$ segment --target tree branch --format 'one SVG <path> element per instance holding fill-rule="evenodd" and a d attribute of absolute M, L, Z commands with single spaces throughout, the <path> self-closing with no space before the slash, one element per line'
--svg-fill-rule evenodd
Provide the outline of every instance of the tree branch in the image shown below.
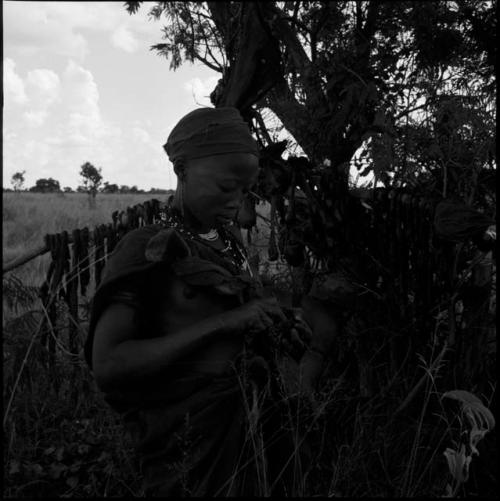
<path fill-rule="evenodd" d="M 486 52 L 488 63 L 490 65 L 496 70 L 497 64 L 496 59 L 496 46 L 495 29 L 488 31 L 489 26 L 485 26 L 484 20 L 481 20 L 476 17 L 472 8 L 466 4 L 463 0 L 457 0 L 456 2 L 459 7 L 462 14 L 465 18 L 471 24 L 473 37 L 481 48 Z"/>
<path fill-rule="evenodd" d="M 222 73 L 223 73 L 223 68 L 220 66 L 216 66 L 210 62 L 205 58 L 201 56 L 196 52 L 192 55 L 197 59 L 208 67 L 217 72 Z"/>
<path fill-rule="evenodd" d="M 255 111 L 254 114 L 258 124 L 261 131 L 265 137 L 268 144 L 269 145 L 273 143 L 273 142 L 266 127 L 261 114 L 257 111 Z"/>

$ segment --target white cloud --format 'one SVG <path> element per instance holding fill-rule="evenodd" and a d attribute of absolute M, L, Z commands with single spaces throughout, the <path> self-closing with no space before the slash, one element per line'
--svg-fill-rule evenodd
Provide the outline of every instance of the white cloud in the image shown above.
<path fill-rule="evenodd" d="M 27 124 L 32 127 L 40 127 L 45 121 L 48 115 L 47 111 L 39 110 L 41 111 L 28 111 L 23 113 L 23 116 Z"/>
<path fill-rule="evenodd" d="M 130 16 L 123 5 L 115 2 L 24 2 L 3 1 L 4 19 L 4 44 L 8 52 L 25 55 L 40 56 L 50 53 L 52 57 L 57 56 L 69 57 L 81 64 L 89 53 L 90 45 L 81 30 L 108 33 L 112 45 L 128 52 L 135 52 L 139 47 L 143 47 L 145 51 L 149 51 L 149 46 L 159 40 L 159 25 L 156 30 L 146 23 L 148 9 L 142 8 L 138 14 Z"/>
<path fill-rule="evenodd" d="M 152 142 L 151 138 L 148 132 L 142 128 L 138 127 L 133 127 L 132 130 L 133 137 L 140 142 L 147 144 L 151 144 Z"/>
<path fill-rule="evenodd" d="M 24 83 L 21 77 L 16 72 L 15 67 L 15 63 L 11 58 L 6 58 L 3 63 L 4 75 L 4 90 L 6 103 L 10 100 L 18 104 L 24 104 L 28 100 L 26 95 Z"/>
<path fill-rule="evenodd" d="M 38 178 L 50 176 L 60 181 L 61 185 L 77 187 L 79 166 L 86 161 L 103 168 L 104 179 L 121 184 L 162 187 L 176 185 L 167 156 L 161 146 L 179 118 L 196 106 L 192 97 L 192 91 L 200 102 L 210 106 L 208 95 L 216 85 L 218 77 L 206 79 L 208 70 L 200 65 L 186 65 L 173 75 L 168 69 L 168 65 L 149 50 L 150 45 L 161 41 L 161 28 L 164 22 L 148 21 L 147 14 L 152 4 L 145 3 L 136 15 L 129 16 L 121 2 L 21 2 L 3 1 L 4 27 L 4 180 L 18 170 L 26 170 L 26 184 L 31 187 Z M 191 82 L 184 92 L 182 83 L 187 81 Z M 114 47 L 123 52 L 119 55 Z"/>
<path fill-rule="evenodd" d="M 63 72 L 62 81 L 63 90 L 62 95 L 63 123 L 60 133 L 63 138 L 67 137 L 69 142 L 75 145 L 87 145 L 109 136 L 118 136 L 122 133 L 118 127 L 106 122 L 103 118 L 99 106 L 99 94 L 97 84 L 91 72 L 71 60 Z"/>
<path fill-rule="evenodd" d="M 54 55 L 60 55 L 72 57 L 82 61 L 88 50 L 88 44 L 82 34 L 73 31 L 74 22 L 69 22 L 69 18 L 58 15 L 57 10 L 63 6 L 56 2 L 3 2 L 4 20 L 4 49 L 15 49 L 16 53 L 24 55 L 36 55 L 46 51 Z M 77 14 L 78 4 L 73 3 L 72 17 Z M 66 9 L 70 5 L 66 4 Z"/>
<path fill-rule="evenodd" d="M 25 86 L 28 97 L 30 110 L 26 111 L 23 116 L 27 124 L 32 127 L 39 127 L 44 124 L 48 116 L 48 111 L 54 104 L 60 100 L 60 81 L 59 77 L 54 71 L 47 69 L 35 69 L 28 72 Z"/>
<path fill-rule="evenodd" d="M 114 46 L 123 50 L 130 53 L 136 52 L 139 46 L 139 44 L 137 40 L 130 30 L 124 25 L 122 25 L 112 32 L 111 37 L 111 41 Z"/>
<path fill-rule="evenodd" d="M 35 69 L 27 73 L 26 83 L 27 91 L 30 97 L 30 99 L 40 104 L 45 108 L 49 107 L 53 103 L 58 100 L 60 89 L 60 80 L 58 75 L 53 71 L 49 69 Z"/>
<path fill-rule="evenodd" d="M 197 77 L 191 79 L 187 81 L 184 85 L 184 90 L 193 96 L 193 100 L 198 104 L 205 106 L 213 106 L 210 101 L 210 94 L 215 88 L 220 77 L 218 76 L 211 76 L 203 80 Z"/>
<path fill-rule="evenodd" d="M 21 119 L 33 132 L 25 133 L 23 141 L 11 135 L 7 146 L 4 150 L 4 161 L 7 173 L 28 165 L 27 174 L 27 184 L 35 182 L 47 170 L 64 185 L 74 185 L 75 173 L 80 165 L 87 161 L 102 165 L 111 163 L 114 158 L 113 152 L 120 148 L 116 141 L 120 141 L 121 129 L 102 116 L 99 104 L 99 93 L 97 83 L 89 70 L 70 60 L 60 77 L 54 71 L 43 69 L 30 70 L 24 82 L 19 76 L 18 88 L 24 88 L 26 97 L 26 111 L 21 115 Z M 6 118 L 14 131 L 22 129 L 18 113 L 9 112 Z"/>

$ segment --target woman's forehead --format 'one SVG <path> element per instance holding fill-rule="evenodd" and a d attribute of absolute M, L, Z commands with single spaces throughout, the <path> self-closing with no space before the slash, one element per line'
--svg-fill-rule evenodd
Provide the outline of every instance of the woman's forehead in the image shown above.
<path fill-rule="evenodd" d="M 235 153 L 233 154 L 219 155 L 192 160 L 194 169 L 219 179 L 223 178 L 239 179 L 251 179 L 257 176 L 258 172 L 258 159 L 255 155 L 249 154 Z"/>

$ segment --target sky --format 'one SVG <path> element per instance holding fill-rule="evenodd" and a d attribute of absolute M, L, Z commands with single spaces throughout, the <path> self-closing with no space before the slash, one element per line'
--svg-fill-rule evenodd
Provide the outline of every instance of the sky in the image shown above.
<path fill-rule="evenodd" d="M 161 29 L 165 22 L 148 19 L 148 3 L 142 4 L 137 14 L 129 15 L 121 2 L 33 2 L 3 1 L 3 187 L 11 187 L 11 177 L 16 172 L 25 171 L 25 187 L 34 186 L 36 179 L 51 177 L 59 181 L 61 186 L 75 189 L 82 181 L 79 175 L 80 166 L 87 161 L 102 169 L 103 181 L 146 189 L 154 188 L 175 189 L 177 179 L 162 147 L 174 125 L 188 112 L 201 106 L 211 106 L 208 96 L 218 82 L 219 74 L 200 64 L 185 63 L 175 72 L 169 69 L 169 61 L 150 49 L 151 45 L 162 42 Z"/>

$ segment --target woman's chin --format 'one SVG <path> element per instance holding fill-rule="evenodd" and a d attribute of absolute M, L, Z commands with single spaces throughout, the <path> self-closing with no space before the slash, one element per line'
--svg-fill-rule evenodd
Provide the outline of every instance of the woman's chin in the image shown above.
<path fill-rule="evenodd" d="M 224 226 L 229 226 L 233 224 L 234 222 L 231 218 L 223 216 L 216 216 L 215 220 L 215 224 L 217 225 Z"/>

